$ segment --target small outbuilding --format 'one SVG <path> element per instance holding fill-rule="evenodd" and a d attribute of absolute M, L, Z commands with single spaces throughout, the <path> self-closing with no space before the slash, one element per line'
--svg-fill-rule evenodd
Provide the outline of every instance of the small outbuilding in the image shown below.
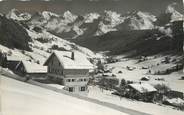
<path fill-rule="evenodd" d="M 47 76 L 47 66 L 43 66 L 36 63 L 34 63 L 27 61 L 21 61 L 21 63 L 20 61 L 18 65 L 17 63 L 16 69 L 16 73 L 20 75 L 20 76 L 32 78 L 30 79 L 39 79 L 46 78 Z"/>
<path fill-rule="evenodd" d="M 30 60 L 28 58 L 15 55 L 4 55 L 2 61 L 3 59 L 3 67 L 8 68 L 13 71 L 15 71 L 15 69 L 17 65 L 18 64 L 23 60 Z"/>

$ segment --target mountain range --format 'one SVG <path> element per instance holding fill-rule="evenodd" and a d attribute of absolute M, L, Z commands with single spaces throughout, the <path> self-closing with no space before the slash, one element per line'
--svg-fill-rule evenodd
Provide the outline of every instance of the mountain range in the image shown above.
<path fill-rule="evenodd" d="M 111 31 L 132 30 L 139 30 L 154 29 L 158 27 L 159 26 L 164 26 L 170 22 L 172 22 L 178 20 L 182 20 L 183 16 L 182 14 L 175 10 L 172 6 L 174 4 L 172 4 L 167 7 L 166 11 L 158 16 L 154 16 L 154 15 L 147 12 L 143 12 L 139 11 L 129 12 L 125 14 L 120 14 L 114 11 L 106 10 L 102 13 L 101 14 L 97 13 L 90 13 L 82 16 L 80 15 L 76 15 L 72 13 L 69 11 L 64 12 L 63 15 L 56 14 L 48 11 L 38 12 L 32 15 L 28 13 L 20 13 L 17 9 L 13 9 L 7 14 L 7 18 L 9 18 L 20 21 L 28 21 L 28 24 L 42 27 L 48 30 L 49 31 L 54 33 L 61 37 L 66 38 L 76 38 L 87 33 L 92 34 L 95 36 L 106 34 L 106 33 Z M 86 35 L 89 36 L 88 34 Z"/>
<path fill-rule="evenodd" d="M 66 11 L 62 14 L 58 14 L 48 11 L 38 12 L 31 14 L 27 12 L 22 12 L 16 9 L 12 9 L 9 13 L 1 16 L 0 22 L 4 23 L 0 25 L 1 31 L 1 36 L 9 36 L 9 41 L 6 41 L 4 37 L 0 37 L 2 41 L 5 40 L 5 42 L 1 42 L 1 44 L 11 48 L 17 48 L 23 50 L 29 50 L 34 48 L 31 46 L 37 47 L 47 52 L 51 48 L 63 50 L 78 50 L 86 53 L 92 55 L 92 51 L 94 52 L 105 51 L 110 53 L 108 54 L 118 55 L 124 53 L 129 52 L 133 55 L 150 55 L 155 54 L 160 52 L 171 51 L 175 50 L 177 52 L 183 51 L 183 15 L 174 8 L 174 4 L 170 4 L 167 8 L 164 13 L 160 13 L 160 15 L 156 16 L 148 12 L 137 11 L 129 12 L 124 14 L 118 13 L 114 11 L 109 10 L 105 10 L 101 13 L 94 12 L 88 13 L 84 15 L 79 15 L 75 14 L 70 11 Z M 22 39 L 25 41 L 24 45 L 16 45 L 19 44 L 23 44 L 18 39 Z M 20 34 L 13 34 L 13 30 L 21 32 L 15 32 Z M 3 25 L 7 26 L 8 29 L 3 30 L 4 26 Z M 6 24 L 5 24 L 3 20 L 6 20 Z M 45 48 L 47 43 L 47 48 Z M 15 28 L 11 28 L 15 26 Z"/>
<path fill-rule="evenodd" d="M 33 14 L 34 13 L 38 11 L 40 12 L 45 11 L 50 11 L 59 14 L 63 14 L 64 12 L 68 10 L 75 14 L 80 15 L 84 15 L 92 12 L 103 13 L 104 10 L 109 10 L 116 11 L 119 13 L 123 14 L 129 11 L 131 12 L 137 10 L 137 11 L 148 12 L 152 13 L 157 16 L 158 16 L 160 12 L 164 12 L 165 8 L 170 4 L 174 2 L 178 4 L 175 6 L 177 10 L 183 13 L 183 1 L 181 0 L 133 0 L 0 0 L 0 13 L 8 13 L 11 9 L 15 8 L 22 12 L 28 12 Z"/>

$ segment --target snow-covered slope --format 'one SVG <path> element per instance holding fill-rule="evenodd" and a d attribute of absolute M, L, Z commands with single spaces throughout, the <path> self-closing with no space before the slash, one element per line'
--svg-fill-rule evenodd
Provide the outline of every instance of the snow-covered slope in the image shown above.
<path fill-rule="evenodd" d="M 121 107 L 124 107 L 132 109 L 133 108 L 135 110 L 147 113 L 151 115 L 167 115 L 165 114 L 170 115 L 183 115 L 184 113 L 183 111 L 179 111 L 175 110 L 170 107 L 167 107 L 161 106 L 157 104 L 148 103 L 140 101 L 133 100 L 121 97 L 121 98 L 118 96 L 112 94 L 113 91 L 108 90 L 104 90 L 103 88 L 103 91 L 98 87 L 97 86 L 93 87 L 89 87 L 89 92 L 88 97 L 100 100 L 105 102 L 109 102 L 117 105 Z"/>
<path fill-rule="evenodd" d="M 94 57 L 95 55 L 92 51 L 86 48 L 80 46 L 76 44 L 63 39 L 54 35 L 50 33 L 45 30 L 44 30 L 40 33 L 38 33 L 33 30 L 27 30 L 28 34 L 32 39 L 33 40 L 31 47 L 34 48 L 40 49 L 47 52 L 50 52 L 50 50 L 54 50 L 53 46 L 59 47 L 57 48 L 59 49 L 54 49 L 57 50 L 61 49 L 66 50 L 76 50 L 81 52 L 85 54 L 90 57 Z"/>
<path fill-rule="evenodd" d="M 75 98 L 73 97 L 58 93 L 38 87 L 21 82 L 2 76 L 0 76 L 1 84 L 0 83 L 1 97 L 1 109 L 0 114 L 5 115 L 41 115 L 39 114 L 48 115 L 62 115 L 60 114 L 69 115 L 77 114 L 84 115 L 101 115 L 103 114 L 110 115 L 114 114 L 119 115 L 128 115 L 126 114 L 113 109 L 109 108 L 93 103 Z"/>
<path fill-rule="evenodd" d="M 53 35 L 46 31 L 44 31 L 41 33 L 36 33 L 35 31 L 31 30 L 27 30 L 28 34 L 32 39 L 32 42 L 29 42 L 30 47 L 32 51 L 21 50 L 15 49 L 11 49 L 5 46 L 1 45 L 0 46 L 0 50 L 3 52 L 9 54 L 7 53 L 11 52 L 11 55 L 15 57 L 22 57 L 27 60 L 31 60 L 34 62 L 38 62 L 41 64 L 43 64 L 45 61 L 54 50 L 67 50 L 78 51 L 84 54 L 88 57 L 96 57 L 96 55 L 90 50 L 84 47 L 79 46 L 74 43 L 72 43 L 68 41 L 62 39 L 58 37 Z"/>

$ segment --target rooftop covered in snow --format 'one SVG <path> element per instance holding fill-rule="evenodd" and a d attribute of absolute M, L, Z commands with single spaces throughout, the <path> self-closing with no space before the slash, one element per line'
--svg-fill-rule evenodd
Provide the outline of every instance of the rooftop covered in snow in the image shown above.
<path fill-rule="evenodd" d="M 47 66 L 43 66 L 38 64 L 27 61 L 21 61 L 21 62 L 18 66 L 21 64 L 23 64 L 23 65 L 25 69 L 26 73 L 47 73 Z"/>
<path fill-rule="evenodd" d="M 90 62 L 85 55 L 79 52 L 75 51 L 76 52 L 66 51 L 54 51 L 46 61 L 44 65 L 48 65 L 47 64 L 50 59 L 52 55 L 56 56 L 65 69 L 93 69 L 93 64 L 90 63 Z"/>
<path fill-rule="evenodd" d="M 7 55 L 6 58 L 8 61 L 16 61 L 29 60 L 29 58 L 15 55 L 10 55 L 12 56 Z"/>
<path fill-rule="evenodd" d="M 153 87 L 153 86 L 147 83 L 132 83 L 134 84 L 129 84 L 129 86 L 130 86 L 136 90 L 141 93 L 152 92 L 158 91 Z"/>

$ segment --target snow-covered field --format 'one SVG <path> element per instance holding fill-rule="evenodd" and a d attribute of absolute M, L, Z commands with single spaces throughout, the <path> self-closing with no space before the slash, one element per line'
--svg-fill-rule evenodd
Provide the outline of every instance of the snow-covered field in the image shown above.
<path fill-rule="evenodd" d="M 125 98 L 121 98 L 118 96 L 110 94 L 113 92 L 111 91 L 103 90 L 103 91 L 96 86 L 92 86 L 88 88 L 90 89 L 89 90 L 88 97 L 96 99 L 102 101 L 111 103 L 117 105 L 127 108 L 133 109 L 138 111 L 154 115 L 184 115 L 184 112 L 178 110 L 174 110 L 172 107 L 166 106 L 162 106 L 155 104 L 151 103 L 147 103 L 139 101 L 129 99 Z"/>
<path fill-rule="evenodd" d="M 159 64 L 164 57 L 165 56 L 160 56 L 160 57 L 148 59 L 148 60 L 138 63 L 137 64 L 138 60 L 134 59 L 123 59 L 119 62 L 107 64 L 106 63 L 106 67 L 113 71 L 110 73 L 116 75 L 117 78 L 121 80 L 122 78 L 136 82 L 145 82 L 149 83 L 153 85 L 158 84 L 165 84 L 171 88 L 173 90 L 184 92 L 184 80 L 179 79 L 184 75 L 184 74 L 182 70 L 166 75 L 158 75 L 148 74 L 148 70 L 150 69 L 153 70 L 157 69 L 158 70 L 166 69 L 171 67 L 175 64 L 172 63 L 168 64 L 160 64 L 157 66 L 158 62 Z M 112 91 L 102 90 L 96 86 L 90 86 L 89 89 L 88 97 L 107 102 L 124 107 L 133 109 L 138 111 L 156 115 L 184 115 L 184 111 L 177 110 L 170 106 L 159 105 L 157 104 L 149 103 L 133 100 L 126 98 L 121 98 L 118 96 L 112 94 L 111 95 Z M 148 81 L 141 81 L 140 79 L 143 77 L 148 77 L 149 75 L 150 80 Z M 158 78 L 162 78 L 165 80 L 163 81 L 154 80 Z M 141 68 L 144 67 L 148 67 L 149 65 L 149 69 L 143 69 Z M 134 68 L 132 69 L 127 69 L 127 66 L 131 68 Z M 176 59 L 179 57 L 175 58 Z"/>
<path fill-rule="evenodd" d="M 0 76 L 0 100 L 1 104 L 0 113 L 2 115 L 42 115 L 40 114 L 47 115 L 71 115 L 75 114 L 86 115 L 103 115 L 101 114 L 111 115 L 115 114 L 116 115 L 127 115 L 127 114 L 117 111 L 113 109 L 109 108 L 93 103 L 82 100 L 62 94 L 58 93 L 45 89 L 35 86 L 31 85 L 18 81 L 2 76 Z"/>
<path fill-rule="evenodd" d="M 182 70 L 175 72 L 172 73 L 167 75 L 159 75 L 147 74 L 149 69 L 142 69 L 142 67 L 147 67 L 149 66 L 151 71 L 164 70 L 173 66 L 175 65 L 173 63 L 167 64 L 159 64 L 159 66 L 156 65 L 161 62 L 161 61 L 164 57 L 162 56 L 155 59 L 150 59 L 146 61 L 140 62 L 142 63 L 137 63 L 138 60 L 131 59 L 109 64 L 107 64 L 108 68 L 113 68 L 112 71 L 113 74 L 117 76 L 117 78 L 121 79 L 123 78 L 127 80 L 131 80 L 134 81 L 139 82 L 142 77 L 150 77 L 150 80 L 148 81 L 143 81 L 154 85 L 157 84 L 165 84 L 171 88 L 172 89 L 178 91 L 184 92 L 184 80 L 180 80 L 181 76 L 184 76 L 184 74 Z M 129 71 L 126 67 L 128 66 L 132 68 L 134 67 L 136 69 L 130 70 Z M 165 80 L 163 81 L 154 80 L 158 78 L 162 78 Z M 120 71 L 122 71 L 122 73 L 117 73 Z"/>

